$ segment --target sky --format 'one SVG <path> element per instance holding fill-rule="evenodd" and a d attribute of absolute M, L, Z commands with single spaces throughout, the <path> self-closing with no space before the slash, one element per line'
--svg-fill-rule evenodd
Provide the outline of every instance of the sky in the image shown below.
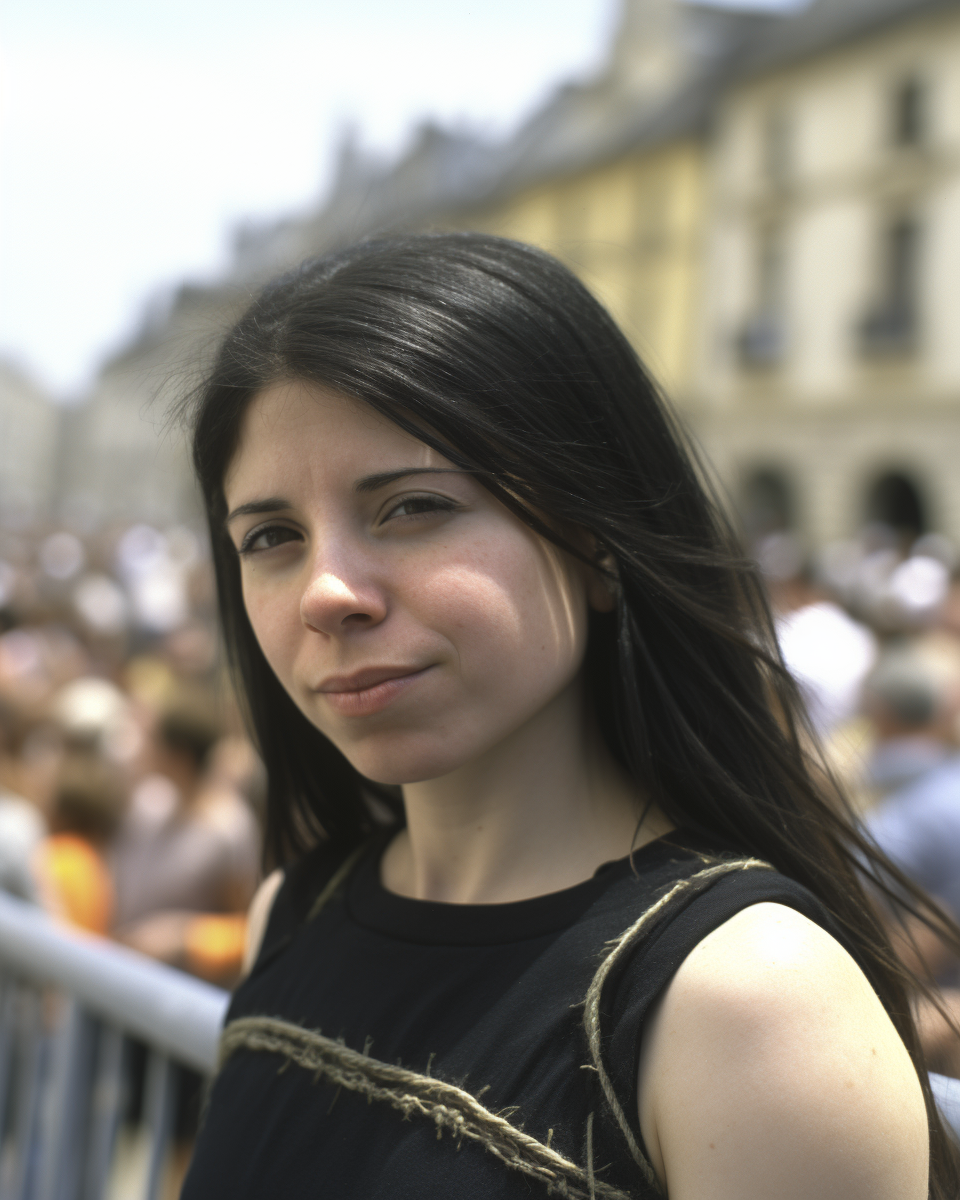
<path fill-rule="evenodd" d="M 354 128 L 363 146 L 389 154 L 399 153 L 417 122 L 428 117 L 498 135 L 508 132 L 562 81 L 588 75 L 602 63 L 615 25 L 620 0 L 264 0 L 12 0 L 0 14 L 0 352 L 62 402 L 81 398 L 102 359 L 132 335 L 148 302 L 184 281 L 213 279 L 228 266 L 233 232 L 244 220 L 264 221 L 318 205 L 345 129 Z M 777 6 L 793 0 L 755 0 L 755 6 Z"/>

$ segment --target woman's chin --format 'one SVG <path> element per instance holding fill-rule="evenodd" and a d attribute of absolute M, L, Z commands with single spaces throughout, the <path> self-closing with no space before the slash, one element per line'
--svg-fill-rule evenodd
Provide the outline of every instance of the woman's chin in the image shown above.
<path fill-rule="evenodd" d="M 364 768 L 356 764 L 359 773 L 372 782 L 381 785 L 400 786 L 416 784 L 439 778 L 451 773 L 460 764 L 455 763 L 448 766 L 436 764 L 432 765 L 412 763 L 407 766 L 393 762 L 379 764 Z"/>
<path fill-rule="evenodd" d="M 392 747 L 381 752 L 371 753 L 368 747 L 362 751 L 344 752 L 351 764 L 362 776 L 377 784 L 398 786 L 423 782 L 447 775 L 461 767 L 472 756 L 468 753 L 451 755 L 449 747 L 428 749 L 410 747 L 405 750 Z"/>

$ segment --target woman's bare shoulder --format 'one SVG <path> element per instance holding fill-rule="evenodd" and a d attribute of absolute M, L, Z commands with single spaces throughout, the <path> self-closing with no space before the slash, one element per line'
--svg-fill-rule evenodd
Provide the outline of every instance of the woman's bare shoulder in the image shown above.
<path fill-rule="evenodd" d="M 822 928 L 787 906 L 765 902 L 743 910 L 704 939 L 684 961 L 665 992 L 644 1032 L 639 1083 L 641 1127 L 657 1172 L 668 1182 L 671 1200 L 760 1200 L 776 1194 L 780 1200 L 919 1200 L 926 1198 L 928 1139 L 924 1103 L 916 1072 L 898 1034 L 865 976 L 845 949 Z"/>
<path fill-rule="evenodd" d="M 260 884 L 249 906 L 246 940 L 242 969 L 242 976 L 248 974 L 257 958 L 266 930 L 274 901 L 284 879 L 284 871 L 279 868 L 268 875 Z"/>

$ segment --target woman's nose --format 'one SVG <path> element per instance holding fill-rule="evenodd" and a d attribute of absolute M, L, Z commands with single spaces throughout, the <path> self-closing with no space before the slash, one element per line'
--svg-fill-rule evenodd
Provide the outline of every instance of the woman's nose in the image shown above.
<path fill-rule="evenodd" d="M 301 619 L 308 628 L 332 636 L 338 636 L 349 630 L 373 626 L 383 620 L 387 611 L 386 599 L 382 591 L 370 583 L 360 583 L 346 578 L 346 573 L 329 567 L 317 570 L 302 595 L 300 609 Z"/>

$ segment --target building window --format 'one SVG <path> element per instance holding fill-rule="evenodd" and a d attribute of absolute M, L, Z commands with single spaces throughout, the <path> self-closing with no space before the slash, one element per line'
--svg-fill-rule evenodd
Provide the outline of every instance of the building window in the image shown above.
<path fill-rule="evenodd" d="M 917 221 L 912 216 L 901 216 L 887 226 L 880 249 L 881 264 L 879 298 L 862 322 L 859 330 L 861 347 L 867 353 L 895 353 L 911 351 L 915 346 L 917 327 L 917 302 L 920 231 Z"/>
<path fill-rule="evenodd" d="M 898 146 L 917 146 L 924 140 L 924 103 L 925 97 L 923 85 L 917 77 L 911 76 L 899 82 L 894 91 L 892 131 L 894 144 Z"/>
<path fill-rule="evenodd" d="M 912 540 L 927 530 L 928 524 L 926 508 L 920 488 L 908 473 L 898 470 L 891 470 L 878 477 L 868 491 L 866 499 L 866 516 L 868 521 L 881 524 Z"/>
<path fill-rule="evenodd" d="M 782 232 L 779 228 L 769 227 L 762 232 L 759 244 L 758 265 L 758 295 L 759 307 L 765 311 L 782 311 L 784 297 L 784 253 Z"/>
<path fill-rule="evenodd" d="M 785 532 L 793 528 L 795 524 L 795 507 L 793 489 L 784 471 L 775 465 L 756 468 L 746 473 L 742 483 L 739 508 L 744 530 L 749 540 L 753 541 L 771 534 Z"/>
<path fill-rule="evenodd" d="M 777 226 L 769 226 L 761 231 L 757 246 L 755 303 L 752 312 L 738 335 L 738 347 L 741 360 L 745 365 L 754 367 L 773 366 L 782 359 L 786 346 L 784 311 L 785 307 L 785 259 L 782 230 Z"/>
<path fill-rule="evenodd" d="M 776 186 L 782 186 L 788 182 L 792 166 L 792 130 L 789 115 L 785 107 L 779 103 L 771 107 L 765 115 L 762 132 L 762 170 L 767 182 Z"/>

